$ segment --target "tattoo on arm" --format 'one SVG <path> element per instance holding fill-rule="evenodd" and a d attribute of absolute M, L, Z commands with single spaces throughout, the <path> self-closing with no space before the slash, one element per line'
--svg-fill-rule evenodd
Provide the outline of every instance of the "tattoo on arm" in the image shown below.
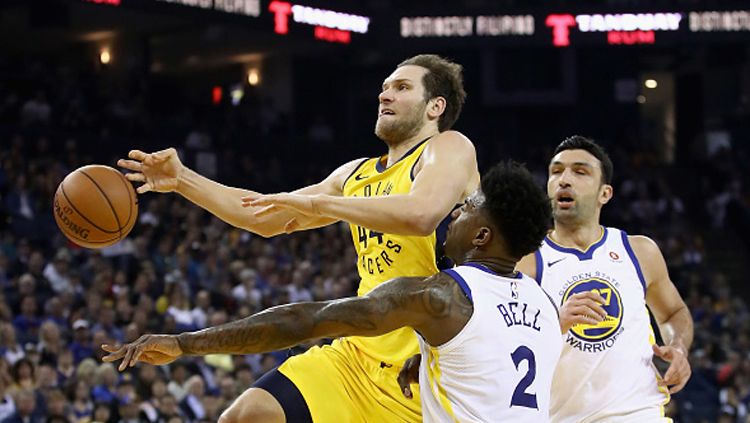
<path fill-rule="evenodd" d="M 213 353 L 243 354 L 276 350 L 295 345 L 311 337 L 312 321 L 310 317 L 326 303 L 301 303 L 275 307 L 249 317 L 222 325 L 190 333 L 183 333 L 178 336 L 178 341 L 184 353 L 188 355 L 201 355 Z"/>
<path fill-rule="evenodd" d="M 427 282 L 428 286 L 425 289 L 422 301 L 425 309 L 431 318 L 443 318 L 447 317 L 453 313 L 465 316 L 470 316 L 473 312 L 473 306 L 456 282 L 450 277 L 442 273 L 433 277 L 431 281 Z"/>
<path fill-rule="evenodd" d="M 274 307 L 249 317 L 222 325 L 177 336 L 184 355 L 201 355 L 213 353 L 243 354 L 270 351 L 286 348 L 312 339 L 352 335 L 367 336 L 380 335 L 404 326 L 411 326 L 424 321 L 442 319 L 457 313 L 463 316 L 471 316 L 473 307 L 456 283 L 448 276 L 442 278 L 440 274 L 425 280 L 421 278 L 399 278 L 380 285 L 366 296 L 347 298 L 324 302 L 300 303 Z"/>

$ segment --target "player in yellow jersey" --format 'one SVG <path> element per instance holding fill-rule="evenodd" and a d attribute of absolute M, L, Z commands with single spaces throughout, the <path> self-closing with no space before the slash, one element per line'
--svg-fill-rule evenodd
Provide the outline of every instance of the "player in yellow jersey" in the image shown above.
<path fill-rule="evenodd" d="M 120 360 L 119 369 L 123 371 L 139 361 L 162 366 L 187 355 L 259 353 L 292 346 L 311 339 L 349 335 L 380 336 L 397 328 L 406 327 L 416 333 L 422 354 L 414 359 L 420 364 L 415 374 L 403 371 L 399 383 L 406 397 L 412 396 L 411 382 L 419 382 L 424 423 L 482 422 L 546 423 L 548 419 L 552 379 L 563 343 L 556 307 L 536 281 L 513 270 L 518 258 L 536 249 L 547 232 L 551 218 L 551 208 L 546 194 L 523 166 L 507 161 L 495 166 L 482 176 L 481 187 L 452 213 L 452 220 L 446 233 L 445 252 L 457 265 L 425 279 L 418 277 L 397 277 L 381 284 L 365 295 L 322 302 L 306 302 L 279 306 L 221 325 L 177 335 L 143 335 L 135 341 L 119 347 L 102 345 L 109 354 L 102 361 L 113 362 Z M 395 421 L 375 419 L 367 414 L 367 421 Z"/>
<path fill-rule="evenodd" d="M 321 182 L 290 193 L 264 196 L 252 191 L 228 187 L 208 179 L 185 167 L 173 148 L 149 154 L 134 149 L 119 165 L 134 172 L 127 175 L 131 181 L 143 182 L 137 192 L 176 192 L 234 226 L 265 236 L 320 227 L 342 220 L 350 223 L 354 242 L 358 253 L 358 267 L 362 280 L 357 294 L 363 295 L 381 283 L 396 276 L 429 276 L 436 272 L 436 229 L 453 208 L 478 187 L 479 179 L 474 146 L 464 135 L 450 129 L 459 116 L 465 97 L 461 66 L 435 55 L 418 55 L 404 61 L 382 83 L 375 134 L 388 146 L 387 154 L 377 158 L 353 160 L 341 166 Z M 331 346 L 315 347 L 303 354 L 291 358 L 242 394 L 221 416 L 220 422 L 412 422 L 421 421 L 420 401 L 405 399 L 396 381 L 400 365 L 418 351 L 417 339 L 407 330 L 401 329 L 377 338 L 339 338 Z"/>

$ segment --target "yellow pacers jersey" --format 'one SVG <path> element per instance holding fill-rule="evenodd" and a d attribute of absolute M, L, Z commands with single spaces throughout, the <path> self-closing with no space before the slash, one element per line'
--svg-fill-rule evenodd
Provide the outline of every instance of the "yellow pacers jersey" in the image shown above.
<path fill-rule="evenodd" d="M 353 240 L 358 256 L 358 269 L 361 280 L 358 290 L 358 295 L 364 295 L 383 282 L 396 277 L 413 276 L 430 276 L 437 272 L 435 247 L 437 235 L 433 232 L 430 236 L 404 236 L 377 232 L 365 227 L 350 225 Z M 351 174 L 343 186 L 343 195 L 362 197 L 408 194 L 412 185 L 412 172 L 428 141 L 424 141 L 407 153 L 397 162 L 387 169 L 383 164 L 385 157 L 374 158 L 366 160 Z M 379 361 L 399 366 L 407 359 L 418 352 L 418 344 L 412 329 L 403 328 L 379 337 L 349 337 L 349 341 L 355 344 L 366 354 Z"/>

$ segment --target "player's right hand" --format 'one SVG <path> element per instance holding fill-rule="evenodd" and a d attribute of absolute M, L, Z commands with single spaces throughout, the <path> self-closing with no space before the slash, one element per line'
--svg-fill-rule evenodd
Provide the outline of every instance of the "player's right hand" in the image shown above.
<path fill-rule="evenodd" d="M 134 342 L 117 347 L 113 345 L 103 344 L 102 349 L 109 353 L 101 359 L 105 362 L 113 362 L 122 358 L 119 368 L 120 371 L 124 371 L 128 367 L 132 367 L 139 361 L 155 365 L 162 365 L 170 363 L 183 355 L 182 349 L 175 335 L 143 335 Z"/>
<path fill-rule="evenodd" d="M 133 172 L 125 175 L 130 181 L 139 182 L 144 183 L 136 189 L 139 194 L 151 191 L 160 192 L 168 192 L 175 191 L 179 184 L 181 176 L 185 168 L 178 156 L 177 152 L 173 147 L 153 153 L 148 153 L 138 150 L 131 150 L 128 155 L 131 160 L 119 159 L 117 165 Z"/>
<path fill-rule="evenodd" d="M 559 310 L 561 333 L 566 334 L 575 324 L 584 324 L 595 325 L 601 322 L 608 316 L 602 305 L 606 301 L 599 293 L 590 291 L 573 294 L 568 298 Z"/>
<path fill-rule="evenodd" d="M 417 354 L 406 360 L 398 375 L 397 380 L 401 390 L 405 397 L 409 399 L 413 398 L 410 384 L 419 382 L 419 372 L 421 360 L 421 354 Z"/>

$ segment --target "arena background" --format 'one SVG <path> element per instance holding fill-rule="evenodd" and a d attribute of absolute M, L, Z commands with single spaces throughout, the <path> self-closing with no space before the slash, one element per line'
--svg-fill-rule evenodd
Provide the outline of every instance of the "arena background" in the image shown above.
<path fill-rule="evenodd" d="M 468 100 L 456 127 L 474 141 L 482 169 L 507 156 L 525 162 L 543 183 L 551 150 L 564 138 L 575 133 L 593 137 L 607 147 L 615 163 L 615 199 L 604 209 L 603 223 L 656 238 L 667 259 L 671 276 L 694 315 L 696 336 L 691 353 L 692 380 L 669 404 L 669 414 L 680 422 L 750 422 L 750 321 L 746 267 L 749 260 L 750 214 L 748 155 L 750 148 L 750 6 L 747 2 L 649 1 L 630 0 L 578 1 L 465 0 L 450 2 L 374 0 L 362 1 L 172 0 L 6 0 L 0 3 L 0 380 L 0 422 L 15 422 L 21 413 L 40 421 L 143 421 L 192 422 L 215 421 L 218 413 L 256 378 L 283 360 L 289 351 L 246 357 L 213 356 L 180 360 L 168 368 L 139 366 L 121 374 L 101 361 L 100 343 L 130 341 L 143 332 L 177 332 L 221 323 L 277 304 L 352 295 L 359 279 L 346 225 L 267 240 L 232 228 L 175 195 L 141 195 L 139 221 L 126 241 L 100 251 L 80 249 L 66 241 L 53 222 L 51 200 L 58 183 L 69 171 L 88 163 L 113 164 L 133 147 L 148 151 L 177 146 L 186 164 L 224 183 L 272 193 L 318 181 L 346 159 L 383 154 L 384 146 L 373 134 L 381 80 L 403 59 L 417 53 L 439 53 L 464 64 Z"/>

